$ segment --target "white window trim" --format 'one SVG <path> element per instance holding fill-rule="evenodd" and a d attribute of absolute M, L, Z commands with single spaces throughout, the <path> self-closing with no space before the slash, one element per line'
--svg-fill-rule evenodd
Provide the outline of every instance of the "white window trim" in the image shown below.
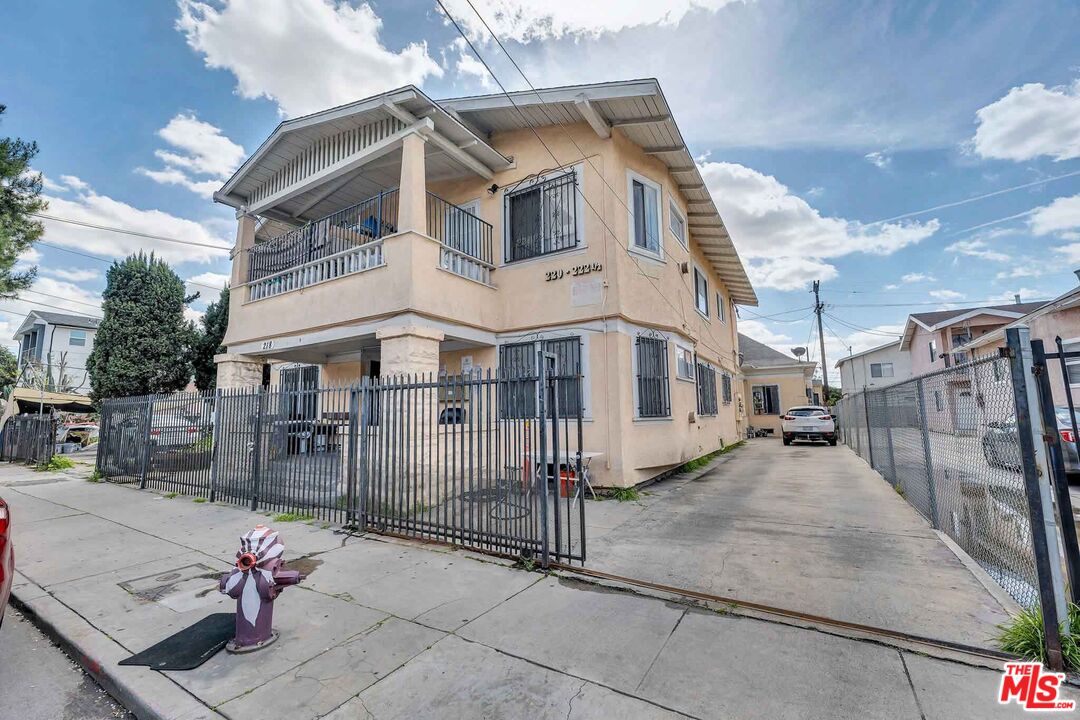
<path fill-rule="evenodd" d="M 675 342 L 669 341 L 669 344 L 673 344 L 676 348 L 675 355 L 675 379 L 685 382 L 696 384 L 697 379 L 696 374 L 696 364 L 697 360 L 696 355 L 692 347 L 676 340 Z M 678 363 L 678 355 L 679 349 L 689 354 L 691 371 L 692 375 L 689 377 L 685 377 L 679 374 Z"/>
<path fill-rule="evenodd" d="M 709 307 L 710 303 L 709 294 L 710 293 L 708 275 L 702 267 L 694 261 L 693 266 L 693 292 L 695 309 L 699 315 L 706 319 L 710 318 Z M 698 305 L 697 278 L 699 274 L 704 282 L 705 286 L 704 290 L 705 310 L 703 311 Z"/>
<path fill-rule="evenodd" d="M 69 330 L 68 339 L 68 343 L 69 347 L 86 347 L 89 338 L 86 330 L 75 329 Z M 72 342 L 75 333 L 81 333 L 81 338 L 82 342 L 78 344 Z"/>
<path fill-rule="evenodd" d="M 727 301 L 723 294 L 718 290 L 716 293 L 717 311 L 717 318 L 722 324 L 727 324 L 728 310 L 726 305 Z"/>
<path fill-rule="evenodd" d="M 664 417 L 643 417 L 639 414 L 640 406 L 637 377 L 638 373 L 638 356 L 637 347 L 635 342 L 637 335 L 632 335 L 630 344 L 631 360 L 631 372 L 629 378 L 632 388 L 633 415 L 632 422 L 639 423 L 670 422 L 674 419 L 674 410 L 670 382 L 671 374 L 670 370 L 674 355 L 672 348 L 676 341 L 665 333 L 661 333 L 661 338 L 667 341 L 668 353 L 669 381 L 668 394 L 669 415 Z"/>
<path fill-rule="evenodd" d="M 500 258 L 499 267 L 518 266 L 529 263 L 547 260 L 564 255 L 584 252 L 588 247 L 585 231 L 585 208 L 583 198 L 584 192 L 583 177 L 584 179 L 583 164 L 579 163 L 571 167 L 560 168 L 515 185 L 511 188 L 502 188 L 500 196 L 502 223 Z M 564 174 L 570 170 L 574 171 L 578 191 L 575 194 L 575 209 L 577 244 L 572 247 L 510 262 L 506 261 L 507 250 L 509 239 L 509 210 L 506 200 L 507 191 L 511 189 L 515 191 L 526 189 L 553 177 Z"/>
<path fill-rule="evenodd" d="M 628 213 L 628 240 L 627 247 L 629 252 L 650 259 L 665 262 L 664 244 L 663 240 L 664 236 L 663 207 L 665 197 L 662 186 L 658 183 L 628 168 L 627 173 L 627 192 L 626 197 Z M 635 180 L 656 190 L 658 194 L 658 219 L 661 227 L 657 228 L 658 252 L 655 253 L 637 246 L 634 241 L 633 186 Z"/>
<path fill-rule="evenodd" d="M 688 251 L 689 249 L 688 224 L 686 215 L 678 208 L 673 198 L 669 196 L 668 201 L 668 206 L 669 214 L 667 226 L 668 230 L 681 246 Z M 682 222 L 684 238 L 680 239 L 671 228 L 672 223 L 671 218 L 673 216 L 679 218 Z"/>
<path fill-rule="evenodd" d="M 545 340 L 555 340 L 570 337 L 577 337 L 580 342 L 582 377 L 581 397 L 582 401 L 582 422 L 592 422 L 591 369 L 589 358 L 591 333 L 581 331 L 577 329 L 554 329 L 538 334 L 534 332 L 526 335 L 496 335 L 496 364 L 499 357 L 499 348 L 503 345 L 531 342 L 535 351 L 539 349 L 539 343 Z"/>

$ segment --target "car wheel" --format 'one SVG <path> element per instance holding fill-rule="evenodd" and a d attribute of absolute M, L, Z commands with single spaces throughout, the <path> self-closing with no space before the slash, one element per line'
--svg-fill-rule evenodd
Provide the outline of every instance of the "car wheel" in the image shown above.
<path fill-rule="evenodd" d="M 835 439 L 831 439 L 829 440 L 828 441 L 829 445 L 835 447 L 837 444 L 837 440 Z"/>
<path fill-rule="evenodd" d="M 783 444 L 786 446 L 790 446 L 792 441 L 788 438 L 783 438 Z"/>

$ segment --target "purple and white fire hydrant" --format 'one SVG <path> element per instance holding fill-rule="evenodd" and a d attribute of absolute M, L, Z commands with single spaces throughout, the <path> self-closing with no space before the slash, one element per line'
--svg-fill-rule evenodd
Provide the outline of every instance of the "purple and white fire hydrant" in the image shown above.
<path fill-rule="evenodd" d="M 286 586 L 298 584 L 303 578 L 300 572 L 287 570 L 282 568 L 284 547 L 276 531 L 260 524 L 241 537 L 241 547 L 237 554 L 236 566 L 220 579 L 219 590 L 237 600 L 235 638 L 226 645 L 228 652 L 240 653 L 253 651 L 268 646 L 276 640 L 279 634 L 272 629 L 273 601 Z"/>

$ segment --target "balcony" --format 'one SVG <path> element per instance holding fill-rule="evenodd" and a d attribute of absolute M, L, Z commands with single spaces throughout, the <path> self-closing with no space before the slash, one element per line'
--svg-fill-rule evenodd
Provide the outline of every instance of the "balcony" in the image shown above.
<path fill-rule="evenodd" d="M 257 301 L 384 266 L 386 261 L 383 249 L 384 238 L 398 233 L 399 192 L 395 189 L 382 192 L 361 202 L 266 241 L 258 242 L 248 250 L 248 301 Z M 427 235 L 440 243 L 440 266 L 443 270 L 490 286 L 492 269 L 492 226 L 471 213 L 432 194 L 426 193 Z"/>

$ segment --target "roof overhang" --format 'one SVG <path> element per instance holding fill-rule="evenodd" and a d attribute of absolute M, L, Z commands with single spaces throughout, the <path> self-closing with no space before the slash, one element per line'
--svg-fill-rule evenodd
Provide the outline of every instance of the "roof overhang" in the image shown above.
<path fill-rule="evenodd" d="M 985 346 L 1003 340 L 1006 329 L 1024 326 L 1031 321 L 1049 314 L 1080 307 L 1080 288 L 1075 288 L 1048 302 L 1040 308 L 1018 318 L 1012 322 L 983 335 L 962 346 L 961 350 L 970 350 Z"/>
<path fill-rule="evenodd" d="M 689 232 L 728 289 L 733 303 L 756 306 L 758 300 L 729 234 L 672 114 L 656 78 L 594 84 L 570 86 L 456 98 L 440 101 L 443 106 L 480 134 L 488 135 L 498 132 L 559 124 L 586 123 L 601 137 L 608 137 L 616 129 L 645 152 L 664 163 L 687 202 Z"/>
<path fill-rule="evenodd" d="M 888 349 L 896 346 L 897 350 L 901 350 L 900 346 L 901 340 L 891 342 L 841 358 L 835 363 L 834 368 L 839 368 L 844 363 L 879 351 Z"/>

